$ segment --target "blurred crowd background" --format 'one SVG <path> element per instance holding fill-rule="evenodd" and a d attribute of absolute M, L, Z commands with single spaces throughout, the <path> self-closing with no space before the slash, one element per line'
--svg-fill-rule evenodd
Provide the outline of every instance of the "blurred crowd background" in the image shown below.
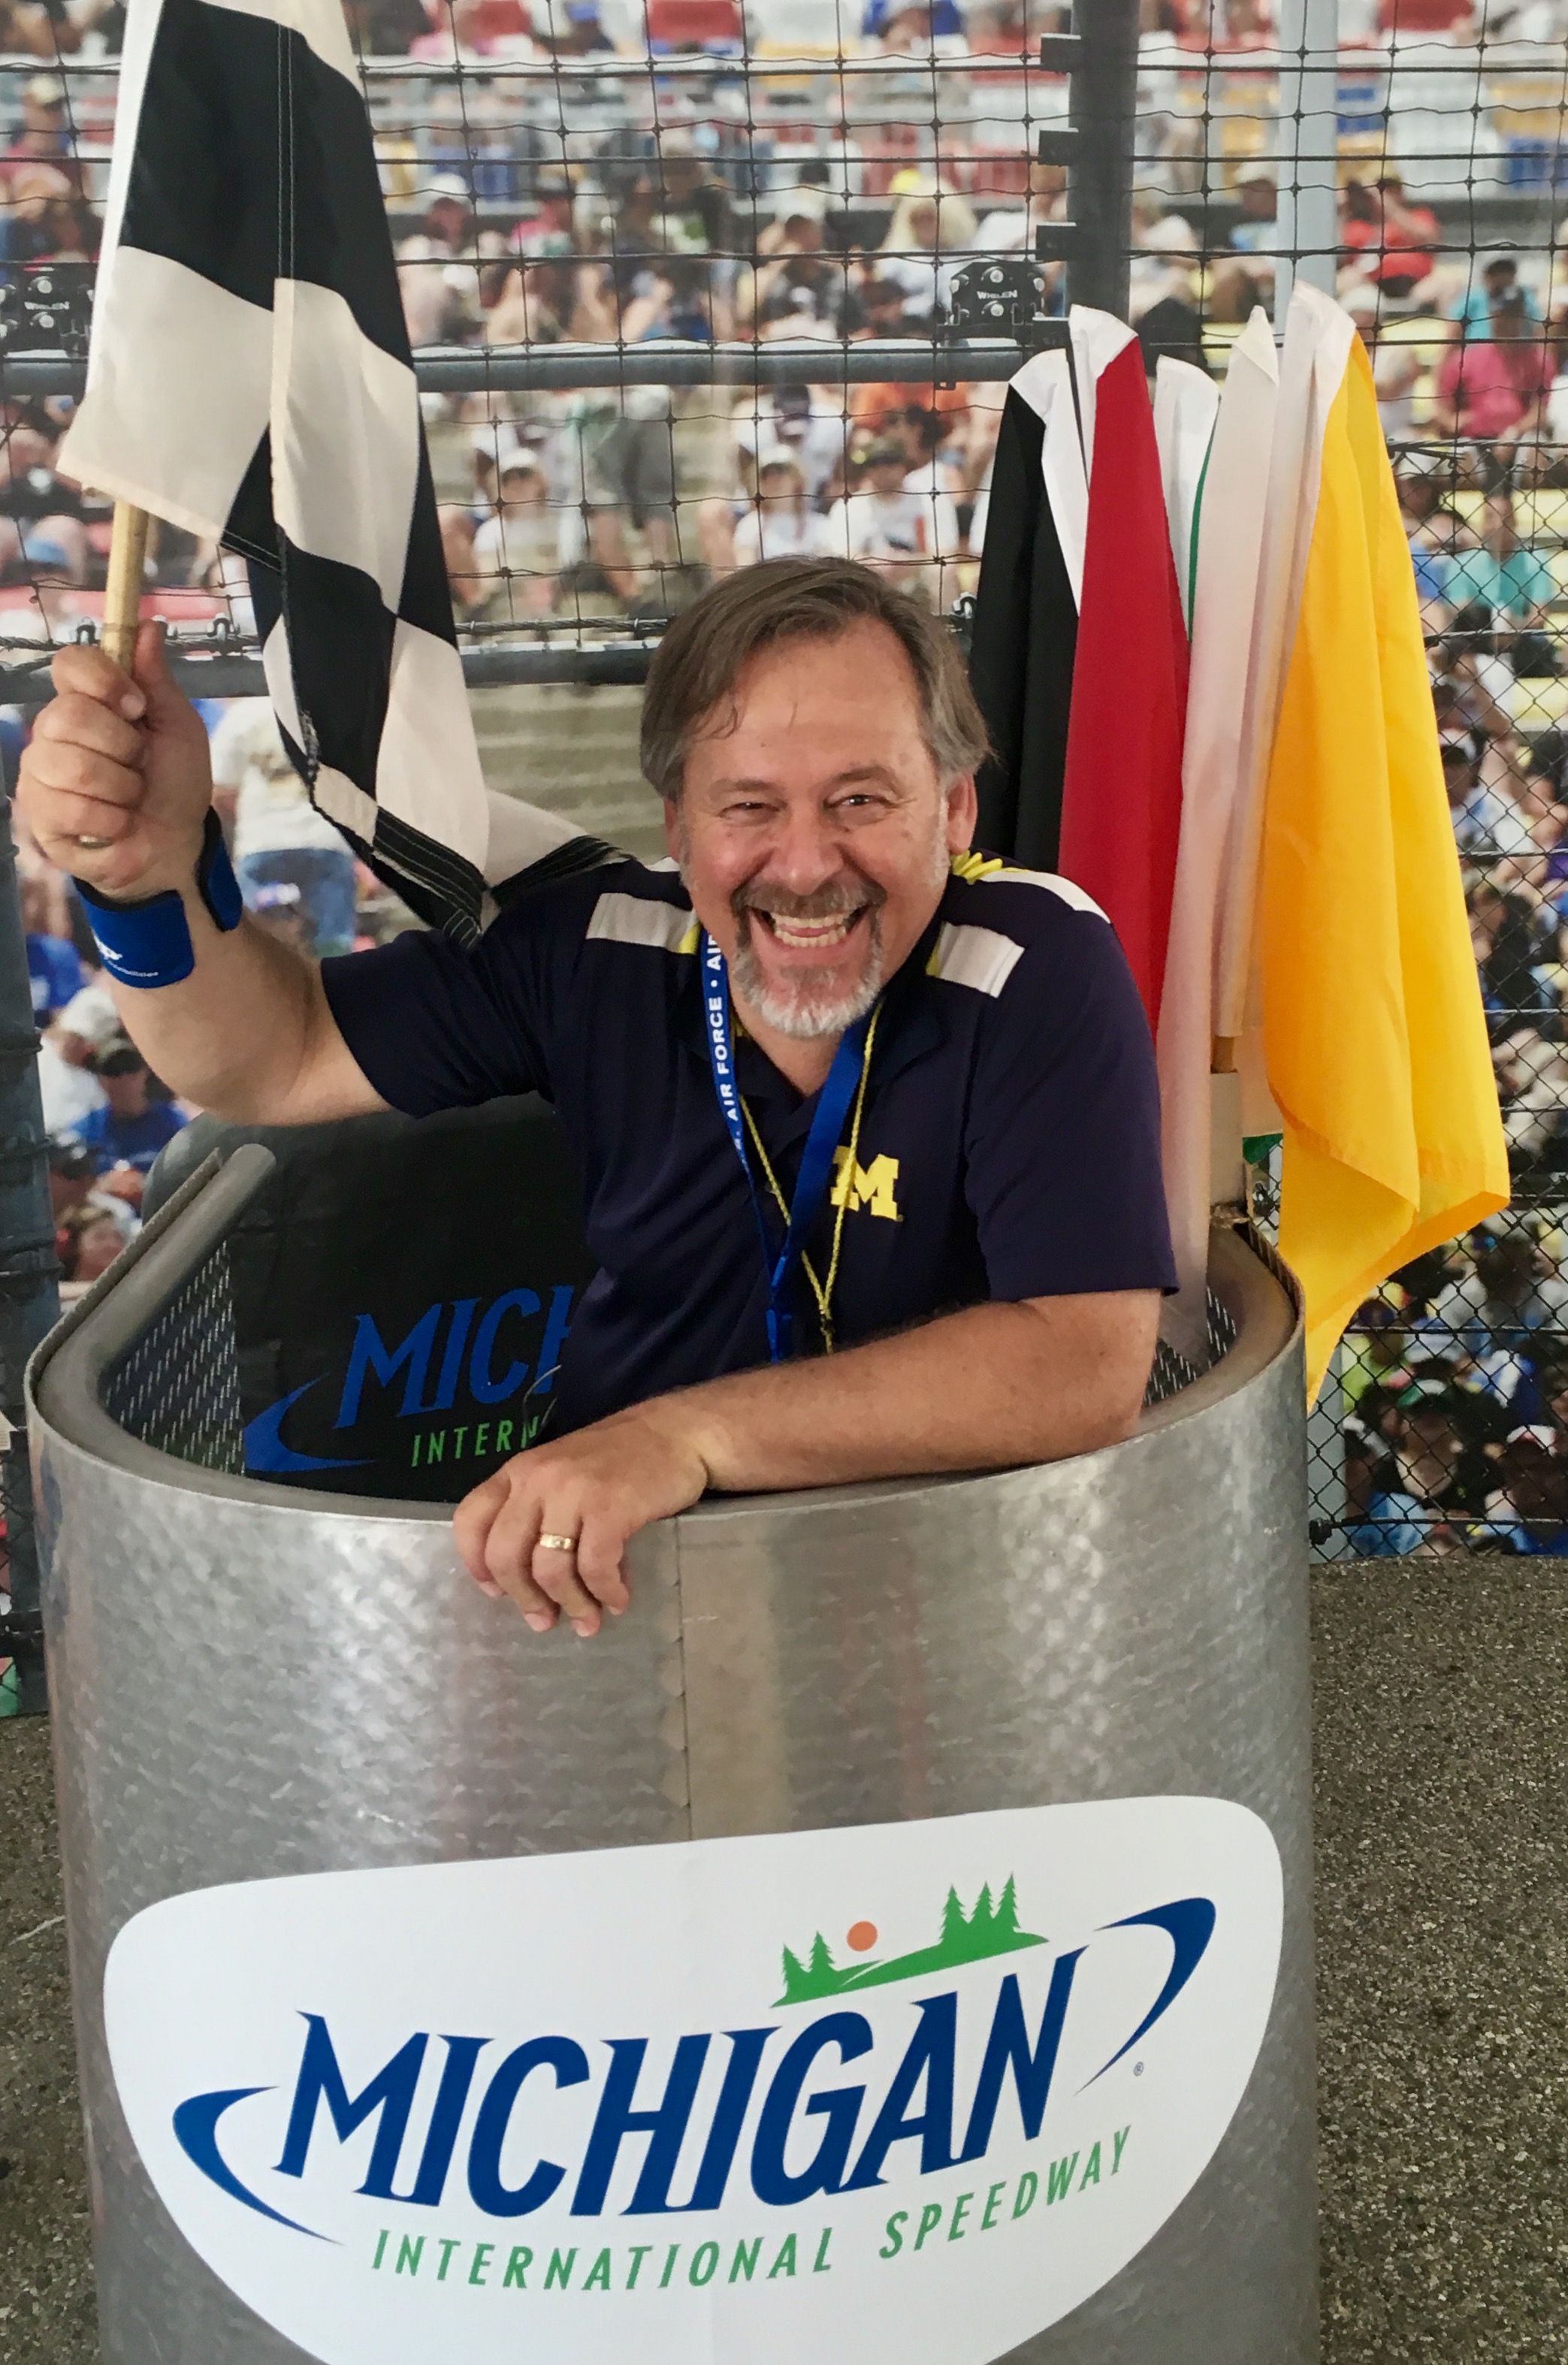
<path fill-rule="evenodd" d="M 1067 78 L 1040 59 L 1070 12 L 1035 0 L 345 0 L 372 113 L 411 342 L 429 360 L 423 396 L 454 606 L 471 644 L 565 651 L 644 640 L 714 577 L 768 555 L 837 551 L 864 559 L 939 611 L 959 605 L 977 582 L 1003 387 L 943 350 L 969 331 L 972 267 L 1000 260 L 1047 318 L 1069 299 L 1051 231 L 1067 219 L 1066 170 L 1035 159 L 1067 109 Z M 1516 1209 L 1487 1232 L 1424 1260 L 1362 1309 L 1313 1427 L 1319 1549 L 1363 1552 L 1568 1550 L 1568 0 L 1339 0 L 1336 282 L 1372 357 L 1427 632 L 1437 725 L 1517 1178 Z M 81 362 L 102 218 L 124 14 L 120 0 L 0 0 L 0 659 L 19 683 L 100 615 L 109 515 L 56 466 L 72 394 L 29 356 Z M 1293 256 L 1294 73 L 1271 0 L 1144 0 L 1130 305 L 1150 369 L 1167 353 L 1220 376 L 1252 307 L 1273 310 Z M 135 1227 L 141 1176 L 182 1113 L 118 1036 L 69 885 L 23 846 L 28 932 L 64 1269 L 86 1282 Z M 209 706 L 218 794 L 247 900 L 269 925 L 320 954 L 384 936 L 409 920 L 309 810 L 260 701 Z M 172 632 L 197 649 L 241 643 L 252 623 L 240 562 L 157 526 L 149 584 Z M 765 372 L 700 364 L 701 348 L 777 347 Z M 25 701 L 0 711 L 0 756 L 13 767 L 28 725 Z M 526 790 L 548 803 L 559 786 L 547 769 Z"/>

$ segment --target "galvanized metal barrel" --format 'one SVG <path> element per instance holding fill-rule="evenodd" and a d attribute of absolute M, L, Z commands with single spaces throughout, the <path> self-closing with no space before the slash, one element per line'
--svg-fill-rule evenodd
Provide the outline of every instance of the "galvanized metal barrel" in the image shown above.
<path fill-rule="evenodd" d="M 30 1377 L 30 1418 L 47 1559 L 46 1626 L 106 2365 L 271 2365 L 350 2350 L 290 2338 L 288 2303 L 252 2305 L 180 2230 L 133 2134 L 105 2026 L 104 1968 L 118 1937 L 151 1909 L 231 1885 L 383 1869 L 524 1860 L 651 1850 L 771 1834 L 868 1834 L 913 1823 L 1026 1843 L 1038 1810 L 1130 1801 L 1226 1801 L 1278 1854 L 1283 1939 L 1246 2058 L 1226 2065 L 1226 2028 L 1211 2026 L 1183 2075 L 1235 2077 L 1213 2157 L 1115 2272 L 1006 2350 L 1030 2365 L 1306 2365 L 1316 2353 L 1307 1635 L 1302 1351 L 1292 1295 L 1253 1246 L 1216 1232 L 1210 1283 L 1235 1339 L 1211 1371 L 1150 1410 L 1128 1443 L 1063 1463 L 978 1477 L 710 1502 L 639 1540 L 633 1610 L 591 1646 L 534 1635 L 468 1582 L 439 1508 L 296 1493 L 236 1472 L 222 1242 L 266 1166 L 254 1149 L 196 1178 L 148 1231 L 139 1254 L 40 1350 Z M 902 2353 L 941 2360 L 993 2354 L 966 2316 L 956 2248 Z M 912 2265 L 902 2246 L 862 2304 L 853 2283 L 796 2353 L 874 2355 L 877 2292 Z M 540 2301 L 519 2354 L 597 2357 L 599 2337 Z M 703 2343 L 735 2363 L 772 2352 L 765 2337 L 714 2303 Z M 675 2355 L 665 2336 L 625 2315 L 622 2355 Z M 819 1982 L 848 1991 L 859 1976 L 834 1933 Z M 994 1991 L 1001 1961 L 948 1980 L 954 1995 Z M 1031 2230 L 1055 2242 L 1039 2160 Z M 442 2365 L 473 2343 L 408 2348 Z M 779 1877 L 792 1882 L 812 1851 L 799 1839 Z M 623 1858 L 673 1877 L 683 1858 Z M 634 2024 L 636 1947 L 624 1968 Z"/>

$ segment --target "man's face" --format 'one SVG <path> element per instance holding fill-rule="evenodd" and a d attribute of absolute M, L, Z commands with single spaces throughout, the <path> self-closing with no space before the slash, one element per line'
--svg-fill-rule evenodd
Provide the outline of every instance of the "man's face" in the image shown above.
<path fill-rule="evenodd" d="M 1476 785 L 1475 767 L 1465 752 L 1457 744 L 1445 742 L 1442 747 L 1442 768 L 1445 785 L 1450 807 L 1456 808 L 1462 805 Z"/>
<path fill-rule="evenodd" d="M 144 1114 L 147 1107 L 147 1071 L 143 1067 L 126 1074 L 102 1076 L 100 1080 L 109 1106 L 118 1117 L 134 1117 Z"/>
<path fill-rule="evenodd" d="M 976 808 L 972 776 L 944 786 L 924 741 L 914 671 L 892 632 L 867 619 L 832 641 L 800 638 L 762 653 L 742 673 L 733 705 L 715 711 L 693 738 L 680 804 L 666 806 L 667 844 L 680 864 L 697 916 L 725 955 L 738 1002 L 772 1027 L 799 1040 L 837 1037 L 871 1005 L 883 981 L 902 964 L 935 913 L 948 873 L 948 857 L 970 846 Z"/>
<path fill-rule="evenodd" d="M 1265 179 L 1250 179 L 1242 185 L 1240 192 L 1241 209 L 1248 218 L 1260 220 L 1273 220 L 1277 210 L 1277 192 L 1274 183 Z"/>
<path fill-rule="evenodd" d="M 1410 1492 L 1420 1500 L 1430 1501 L 1441 1496 L 1451 1479 L 1462 1452 L 1462 1444 L 1450 1417 L 1439 1409 L 1412 1411 L 1406 1420 L 1398 1459 L 1401 1473 Z"/>
<path fill-rule="evenodd" d="M 465 202 L 452 196 L 440 196 L 431 202 L 428 209 L 427 224 L 431 236 L 445 243 L 455 246 L 465 236 L 471 219 L 471 210 Z"/>

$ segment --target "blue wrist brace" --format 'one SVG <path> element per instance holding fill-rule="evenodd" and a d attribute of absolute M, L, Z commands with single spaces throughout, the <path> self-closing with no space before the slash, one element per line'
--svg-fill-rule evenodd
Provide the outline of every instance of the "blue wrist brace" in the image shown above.
<path fill-rule="evenodd" d="M 193 974 L 195 958 L 183 897 L 171 889 L 140 900 L 111 900 L 78 879 L 75 885 L 106 968 L 116 981 L 144 991 L 174 984 Z M 216 812 L 208 810 L 196 877 L 199 894 L 217 928 L 226 933 L 236 927 L 242 913 L 242 900 Z"/>

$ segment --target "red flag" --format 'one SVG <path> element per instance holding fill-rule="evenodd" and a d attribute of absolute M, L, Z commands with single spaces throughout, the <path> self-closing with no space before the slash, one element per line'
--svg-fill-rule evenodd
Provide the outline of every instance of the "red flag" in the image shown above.
<path fill-rule="evenodd" d="M 1131 331 L 1107 315 L 1074 310 L 1072 339 L 1086 443 L 1091 447 L 1089 515 L 1066 758 L 1058 869 L 1096 900 L 1114 925 L 1153 1027 L 1158 1025 L 1180 832 L 1182 759 L 1188 671 L 1187 640 L 1167 523 L 1160 467 L 1141 350 Z"/>

